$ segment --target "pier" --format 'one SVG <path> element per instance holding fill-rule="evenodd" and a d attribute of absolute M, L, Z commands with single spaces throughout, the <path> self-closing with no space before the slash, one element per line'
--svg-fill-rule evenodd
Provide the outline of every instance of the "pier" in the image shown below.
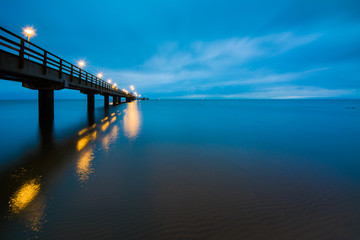
<path fill-rule="evenodd" d="M 126 102 L 130 102 L 138 98 L 131 93 L 128 93 L 119 89 L 115 86 L 109 83 L 73 64 L 9 31 L 0 26 L 0 79 L 21 82 L 23 87 L 38 91 L 39 120 L 54 120 L 54 90 L 68 89 L 77 90 L 81 93 L 87 95 L 87 108 L 89 112 L 94 111 L 95 103 L 95 95 L 100 93 L 104 98 L 104 107 L 109 108 L 109 97 L 113 97 L 113 105 L 121 103 L 121 98 L 125 98 Z M 138 100 L 146 100 L 144 97 Z"/>

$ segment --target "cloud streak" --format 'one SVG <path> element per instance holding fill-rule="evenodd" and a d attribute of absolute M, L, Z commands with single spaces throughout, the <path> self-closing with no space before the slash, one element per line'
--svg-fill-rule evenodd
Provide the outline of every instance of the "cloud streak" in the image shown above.
<path fill-rule="evenodd" d="M 236 37 L 208 42 L 200 41 L 195 41 L 187 47 L 180 48 L 178 43 L 174 42 L 168 43 L 159 48 L 158 52 L 139 66 L 137 71 L 131 70 L 109 70 L 110 74 L 127 85 L 134 84 L 141 91 L 156 93 L 165 98 L 203 98 L 303 98 L 326 97 L 336 97 L 354 93 L 354 89 L 329 89 L 318 86 L 302 86 L 293 82 L 313 76 L 329 69 L 324 67 L 292 72 L 277 72 L 273 69 L 264 67 L 252 69 L 251 63 L 265 58 L 272 59 L 289 51 L 317 40 L 322 35 L 318 34 L 310 34 L 302 36 L 298 36 L 290 32 L 286 32 L 252 38 L 248 37 L 240 38 Z M 187 92 L 189 94 L 177 95 L 182 92 Z"/>
<path fill-rule="evenodd" d="M 335 97 L 344 96 L 355 93 L 357 89 L 329 89 L 317 87 L 309 86 L 281 86 L 283 87 L 278 87 L 258 89 L 252 92 L 243 93 L 223 94 L 198 94 L 190 95 L 178 96 L 178 98 L 210 98 L 215 99 L 219 98 L 236 99 L 283 99 L 316 98 L 328 98 Z"/>
<path fill-rule="evenodd" d="M 224 39 L 210 42 L 197 41 L 193 42 L 189 48 L 184 50 L 179 49 L 177 43 L 170 43 L 160 48 L 160 52 L 145 62 L 145 69 L 151 70 L 174 71 L 195 67 L 200 68 L 221 68 L 233 65 L 237 65 L 255 58 L 276 56 L 277 55 L 303 45 L 305 45 L 319 38 L 320 34 L 313 34 L 302 36 L 296 36 L 292 33 L 287 32 L 285 33 L 275 34 L 254 38 L 249 37 Z"/>

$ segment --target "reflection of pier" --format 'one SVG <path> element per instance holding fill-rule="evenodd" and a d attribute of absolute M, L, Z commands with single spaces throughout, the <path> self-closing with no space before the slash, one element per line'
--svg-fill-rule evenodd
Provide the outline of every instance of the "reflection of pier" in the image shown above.
<path fill-rule="evenodd" d="M 94 110 L 95 103 L 94 98 L 94 94 L 100 94 L 104 96 L 104 103 L 105 107 L 109 107 L 109 96 L 112 96 L 114 105 L 121 102 L 121 98 L 125 98 L 127 103 L 137 98 L 130 93 L 125 92 L 82 69 L 36 45 L 5 29 L 0 26 L 0 79 L 22 82 L 22 86 L 34 90 L 38 90 L 39 112 L 39 116 L 40 120 L 52 120 L 54 117 L 54 90 L 69 89 L 78 90 L 82 93 L 87 95 L 87 105 L 90 112 Z"/>
<path fill-rule="evenodd" d="M 13 165 L 7 169 L 2 169 L 0 173 L 0 180 L 2 184 L 0 187 L 0 212 L 10 218 L 15 217 L 20 219 L 26 225 L 28 229 L 36 233 L 46 221 L 46 211 L 49 200 L 47 195 L 47 191 L 50 185 L 63 175 L 69 165 L 73 166 L 73 173 L 80 186 L 84 186 L 88 182 L 95 171 L 95 166 L 96 155 L 99 150 L 98 146 L 101 146 L 100 151 L 107 151 L 118 138 L 121 128 L 121 117 L 126 126 L 130 126 L 128 121 L 134 120 L 134 118 L 124 116 L 135 116 L 140 119 L 137 105 L 137 100 L 126 105 L 121 105 L 115 108 L 105 109 L 103 117 L 100 120 L 94 121 L 95 117 L 90 113 L 88 117 L 88 126 L 78 130 L 76 134 L 63 141 L 59 142 L 55 141 L 53 131 L 53 125 L 48 122 L 41 122 L 39 127 L 41 139 L 40 146 L 37 152 L 29 154 L 13 162 Z M 131 127 L 133 134 L 138 134 L 141 123 L 136 120 L 136 126 Z M 4 217 L 1 221 L 6 221 L 9 219 Z"/>
<path fill-rule="evenodd" d="M 125 109 L 124 124 L 124 129 L 125 135 L 129 138 L 135 138 L 138 134 L 140 129 L 141 121 L 141 117 L 138 109 L 138 105 L 137 102 L 131 102 L 133 103 L 129 103 L 126 110 Z"/>

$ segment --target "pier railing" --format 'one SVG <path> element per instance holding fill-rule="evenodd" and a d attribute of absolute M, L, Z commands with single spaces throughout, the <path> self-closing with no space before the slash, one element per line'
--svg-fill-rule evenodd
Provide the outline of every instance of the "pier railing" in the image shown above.
<path fill-rule="evenodd" d="M 114 86 L 92 74 L 69 62 L 42 48 L 15 34 L 11 32 L 0 26 L 0 50 L 6 51 L 16 55 L 19 57 L 19 67 L 23 69 L 24 65 L 25 59 L 41 64 L 43 67 L 43 74 L 46 74 L 47 68 L 51 68 L 57 70 L 59 74 L 59 79 L 62 78 L 62 74 L 68 74 L 71 78 L 72 81 L 74 77 L 87 82 L 92 85 L 96 85 L 110 90 L 124 94 L 122 90 L 117 90 Z"/>

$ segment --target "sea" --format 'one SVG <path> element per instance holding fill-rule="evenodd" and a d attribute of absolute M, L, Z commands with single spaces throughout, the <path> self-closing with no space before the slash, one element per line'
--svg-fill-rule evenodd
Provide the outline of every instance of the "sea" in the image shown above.
<path fill-rule="evenodd" d="M 86 100 L 55 100 L 55 121 L 39 124 L 37 100 L 0 100 L 0 239 L 193 239 L 317 239 L 351 240 L 360 239 L 360 100 L 313 99 L 299 100 L 153 100 L 124 103 L 104 109 L 103 100 L 98 99 L 94 113 L 87 113 Z"/>

